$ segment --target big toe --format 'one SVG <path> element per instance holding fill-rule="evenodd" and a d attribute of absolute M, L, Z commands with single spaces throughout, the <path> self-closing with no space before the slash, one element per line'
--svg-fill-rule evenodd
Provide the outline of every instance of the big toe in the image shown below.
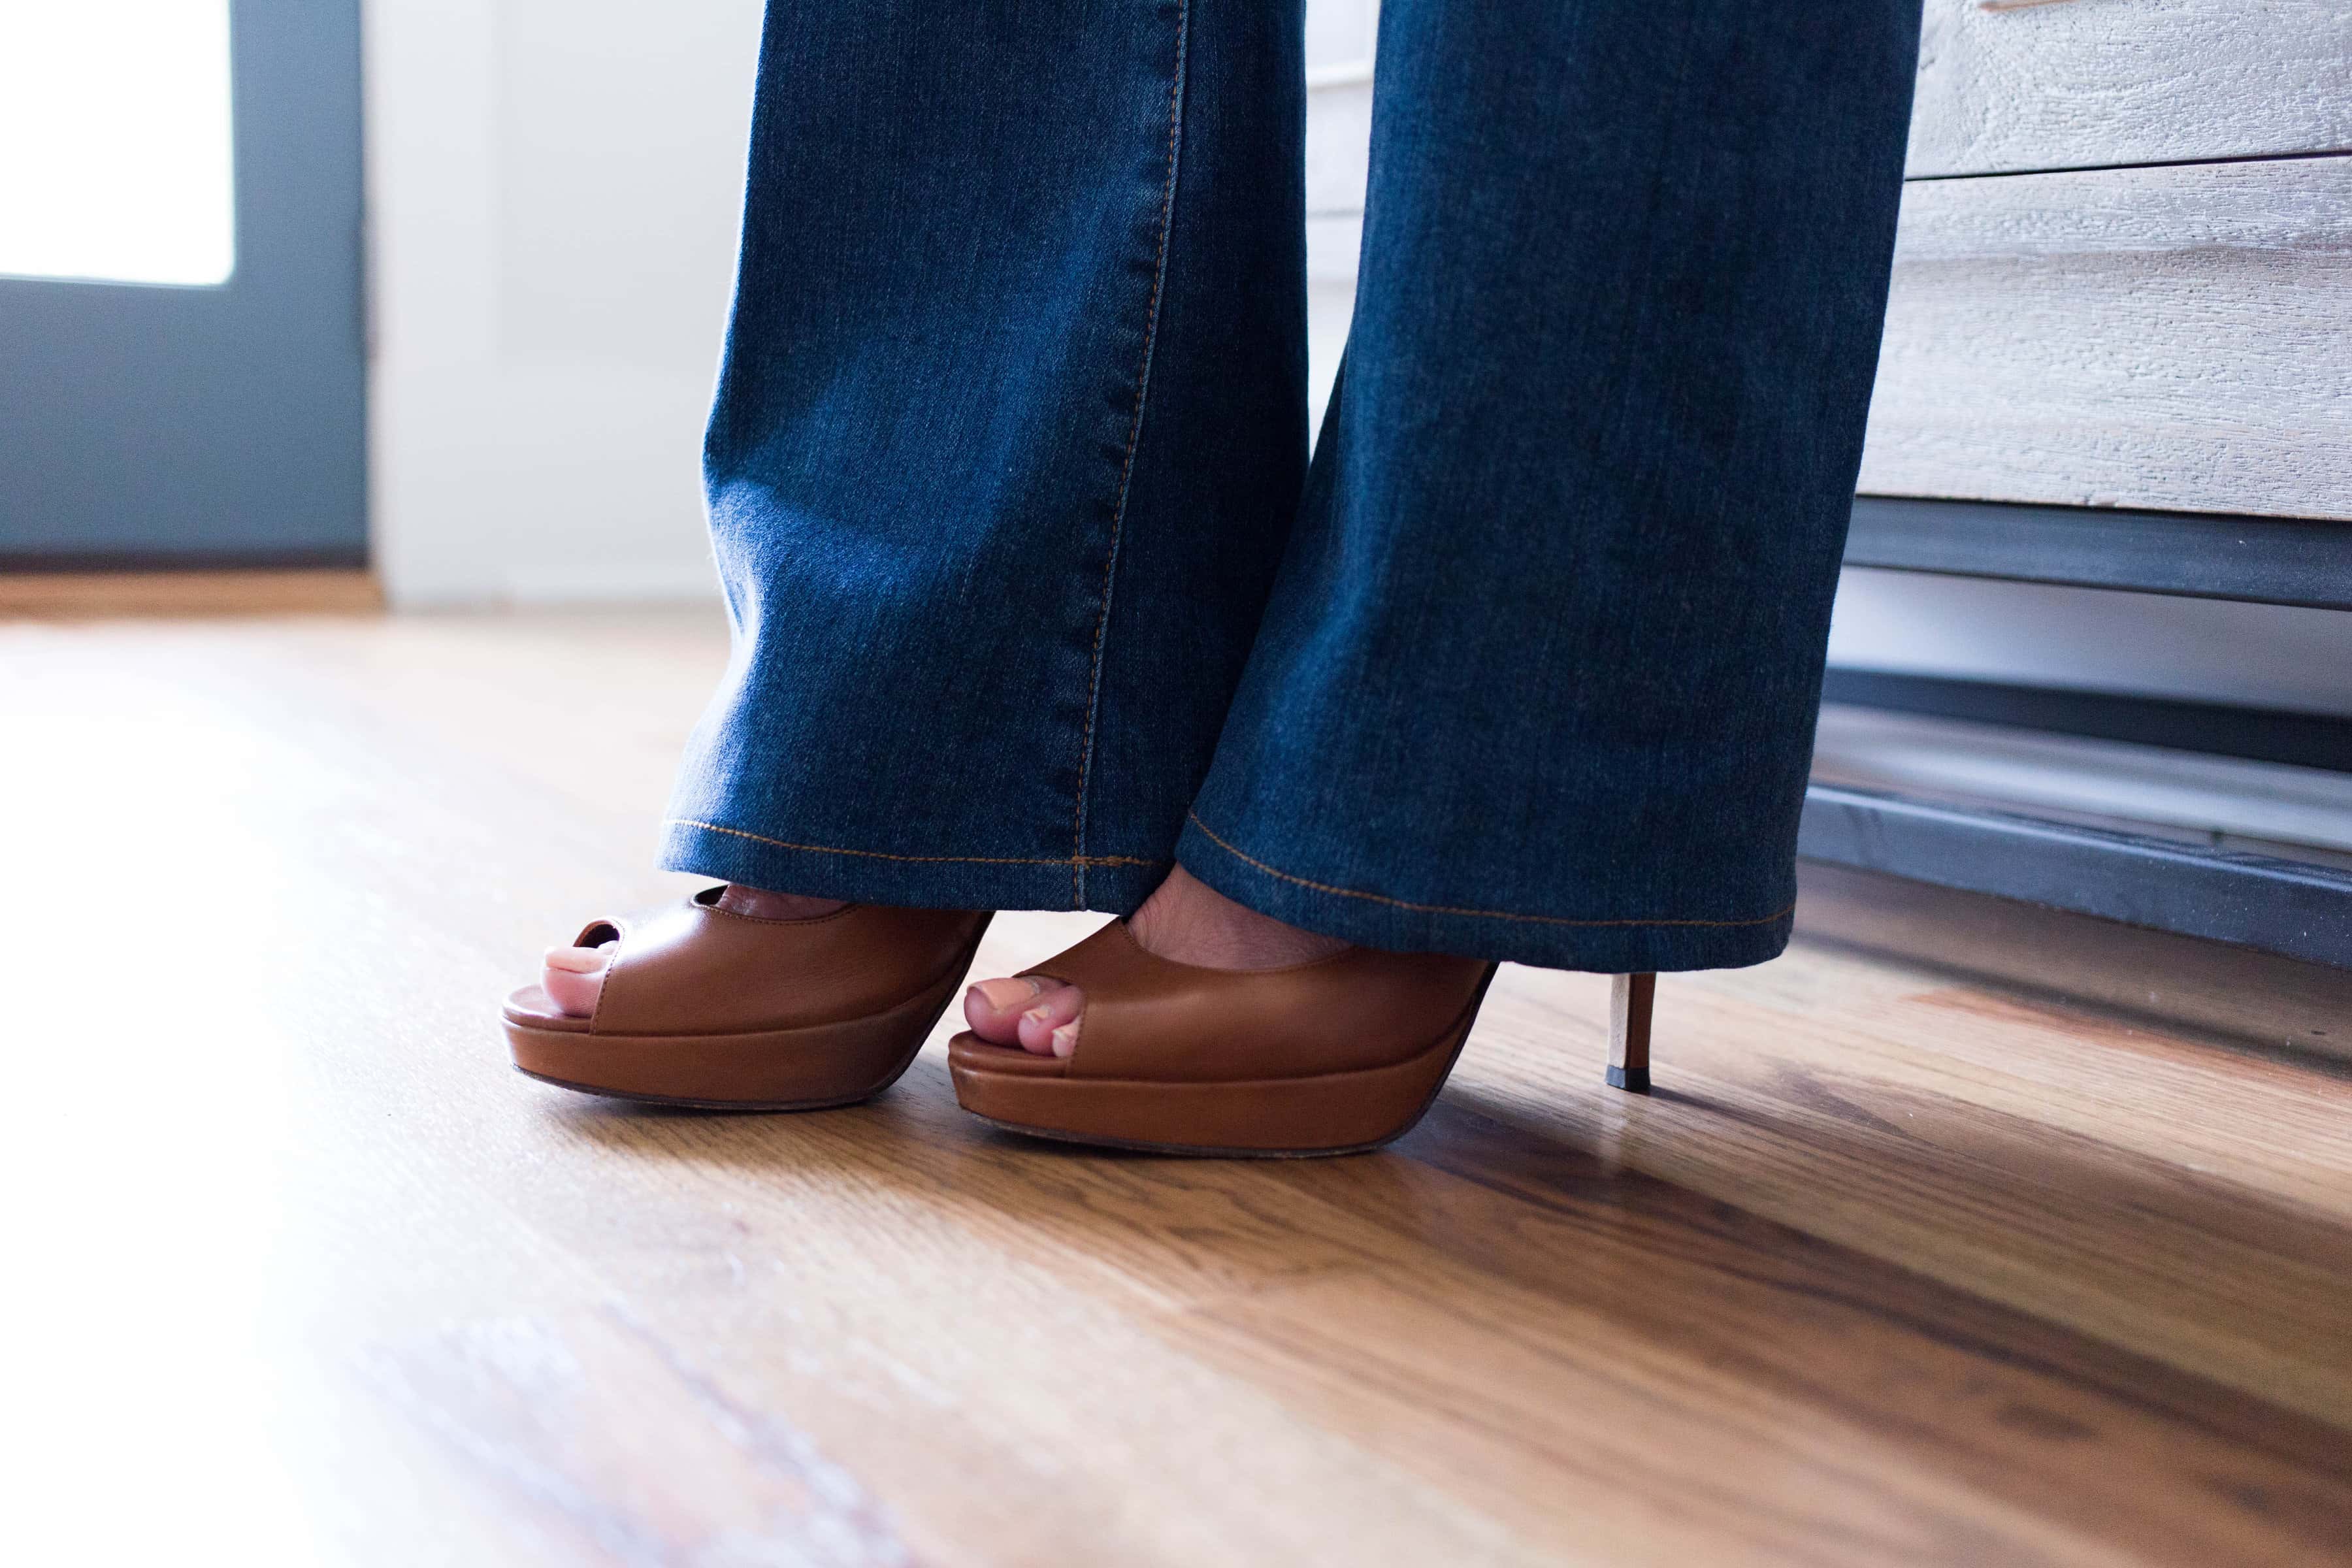
<path fill-rule="evenodd" d="M 963 1000 L 963 1014 L 972 1033 L 987 1043 L 1010 1047 L 1019 1045 L 1018 1024 L 1021 1014 L 1055 984 L 1038 976 L 1021 976 L 992 979 L 969 986 Z"/>
<path fill-rule="evenodd" d="M 565 1014 L 586 1018 L 594 1013 L 604 979 L 609 954 L 604 948 L 563 947 L 547 950 L 541 984 L 551 1000 Z"/>
<path fill-rule="evenodd" d="M 1083 994 L 1076 987 L 1032 976 L 986 981 L 970 988 L 965 997 L 965 1015 L 974 1035 L 992 1044 L 1021 1048 L 1043 1055 L 1068 1056 L 1075 1047 L 1078 1022 L 1084 1005 Z"/>

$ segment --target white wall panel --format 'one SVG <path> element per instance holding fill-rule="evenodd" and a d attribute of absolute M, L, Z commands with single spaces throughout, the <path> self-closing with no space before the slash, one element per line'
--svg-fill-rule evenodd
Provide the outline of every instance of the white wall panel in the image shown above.
<path fill-rule="evenodd" d="M 698 451 L 729 290 L 761 0 L 681 0 L 655 9 L 614 0 L 404 0 L 365 6 L 372 283 L 371 480 L 375 559 L 395 604 L 697 596 L 716 592 L 699 506 Z"/>
<path fill-rule="evenodd" d="M 1911 174 L 1934 176 L 2252 156 L 2352 149 L 2352 4 L 2331 0 L 1927 0 L 1909 163 Z"/>

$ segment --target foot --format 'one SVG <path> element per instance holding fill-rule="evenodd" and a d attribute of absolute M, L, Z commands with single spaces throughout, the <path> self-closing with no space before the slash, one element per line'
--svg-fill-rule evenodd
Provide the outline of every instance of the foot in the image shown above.
<path fill-rule="evenodd" d="M 593 948 L 572 946 L 550 948 L 545 954 L 541 984 L 548 996 L 563 1014 L 583 1017 L 593 1016 L 600 996 L 613 942 Z M 830 914 L 845 907 L 845 900 L 813 898 L 765 890 L 740 885 L 729 885 L 719 899 L 718 907 L 730 912 L 768 920 L 801 920 Z"/>
<path fill-rule="evenodd" d="M 1283 923 L 1223 897 L 1180 868 L 1175 868 L 1127 922 L 1137 945 L 1160 957 L 1201 967 L 1243 971 L 1281 968 L 1328 957 L 1351 944 Z M 970 987 L 964 1001 L 965 1016 L 973 1034 L 991 1044 L 1019 1047 L 1035 1054 L 1068 1057 L 1075 1051 L 1082 1028 L 1085 1000 L 1081 988 L 1034 977 L 992 979 Z"/>

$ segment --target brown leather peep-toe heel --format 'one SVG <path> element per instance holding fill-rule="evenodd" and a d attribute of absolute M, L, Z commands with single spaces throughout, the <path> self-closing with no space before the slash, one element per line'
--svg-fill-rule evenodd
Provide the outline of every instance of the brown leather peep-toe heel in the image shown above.
<path fill-rule="evenodd" d="M 1237 972 L 1196 967 L 1155 956 L 1137 945 L 1123 921 L 1114 921 L 1065 953 L 1024 973 L 1081 986 L 1087 998 L 1075 1053 L 1067 1058 L 1048 1058 L 960 1034 L 950 1042 L 950 1068 L 963 1108 L 1007 1129 L 1069 1141 L 1161 1152 L 1255 1156 L 1328 1155 L 1371 1150 L 1408 1131 L 1434 1099 L 1467 1037 L 1496 965 L 1481 960 L 1350 948 L 1324 960 L 1281 969 Z"/>
<path fill-rule="evenodd" d="M 593 1016 L 563 1015 L 537 984 L 513 992 L 504 1006 L 505 1028 L 518 1069 L 561 1087 L 616 1098 L 705 1109 L 798 1110 L 849 1104 L 878 1093 L 901 1077 L 960 986 L 991 914 L 851 904 L 827 916 L 772 921 L 719 909 L 713 887 L 642 922 L 600 920 L 582 931 L 577 946 L 615 943 Z"/>

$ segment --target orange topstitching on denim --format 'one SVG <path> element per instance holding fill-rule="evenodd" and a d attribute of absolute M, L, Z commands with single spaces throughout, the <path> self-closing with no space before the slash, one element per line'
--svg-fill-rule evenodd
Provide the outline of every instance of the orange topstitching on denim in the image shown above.
<path fill-rule="evenodd" d="M 1166 269 L 1179 166 L 1182 103 L 1189 37 L 1190 0 L 1181 0 L 1170 96 L 1168 149 L 1152 286 L 1147 306 L 1144 342 L 1137 373 L 1136 399 L 1119 475 L 1092 652 L 1086 717 L 1082 737 L 1073 821 L 1073 908 L 1085 907 L 1084 867 L 1092 864 L 1118 863 L 1084 855 L 1087 795 L 1091 774 L 1093 732 L 1098 707 L 1104 647 L 1120 541 L 1145 410 Z"/>
<path fill-rule="evenodd" d="M 1188 812 L 1188 818 L 1208 839 L 1229 854 L 1269 876 L 1320 892 L 1356 899 L 1413 911 L 1576 927 L 1658 926 L 1663 927 L 1742 927 L 1769 923 L 1786 918 L 1794 910 L 1794 903 L 1766 916 L 1738 920 L 1676 919 L 1586 919 L 1520 913 L 1418 903 L 1384 895 L 1327 884 L 1288 873 L 1248 855 L 1216 834 L 1196 814 Z"/>
<path fill-rule="evenodd" d="M 1072 865 L 1071 858 L 979 857 L 942 855 L 910 855 L 792 842 L 698 819 L 667 818 L 664 826 L 682 826 L 730 836 L 792 850 L 908 862 L 980 864 Z M 1107 867 L 1124 866 L 1147 867 L 1164 865 L 1163 861 L 1120 856 L 1086 858 L 1084 864 Z"/>

